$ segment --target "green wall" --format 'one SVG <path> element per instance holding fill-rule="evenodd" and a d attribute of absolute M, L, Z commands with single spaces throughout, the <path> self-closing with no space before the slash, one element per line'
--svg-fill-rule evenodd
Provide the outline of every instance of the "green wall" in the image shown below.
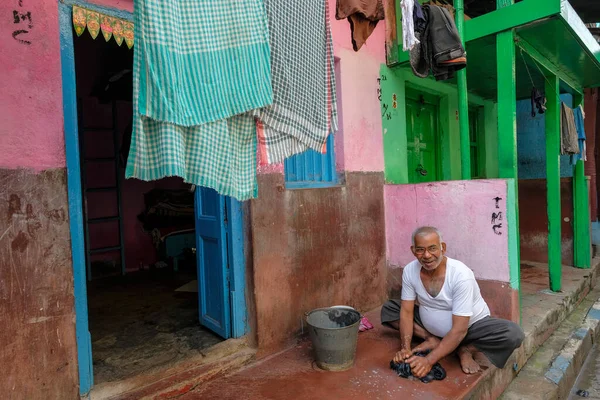
<path fill-rule="evenodd" d="M 457 117 L 458 103 L 456 86 L 448 83 L 436 82 L 433 78 L 425 79 L 416 77 L 409 68 L 392 68 L 382 65 L 380 80 L 384 152 L 385 178 L 387 183 L 398 184 L 408 183 L 407 166 L 407 148 L 405 98 L 406 87 L 438 96 L 440 100 L 440 135 L 442 166 L 442 180 L 456 180 L 461 179 L 459 126 Z M 486 178 L 494 178 L 498 176 L 497 158 L 498 154 L 497 137 L 497 107 L 495 103 L 484 100 L 478 96 L 469 94 L 469 104 L 475 106 L 483 106 L 484 118 L 485 152 L 484 156 L 486 173 Z"/>

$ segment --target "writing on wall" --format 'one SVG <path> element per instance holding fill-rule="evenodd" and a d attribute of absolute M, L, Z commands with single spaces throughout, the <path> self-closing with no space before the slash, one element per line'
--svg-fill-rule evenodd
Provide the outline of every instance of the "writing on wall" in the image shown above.
<path fill-rule="evenodd" d="M 377 78 L 378 87 L 377 92 L 377 97 L 381 104 L 381 108 L 382 112 L 381 116 L 386 120 L 391 120 L 393 115 L 390 110 L 389 105 L 384 96 L 381 85 L 382 85 L 382 82 L 387 82 L 388 78 L 385 74 L 381 74 L 379 78 Z M 392 94 L 392 105 L 393 109 L 397 109 L 396 94 Z"/>
<path fill-rule="evenodd" d="M 493 232 L 497 235 L 502 235 L 502 228 L 503 228 L 502 224 L 503 216 L 502 211 L 500 211 L 500 203 L 503 199 L 500 197 L 496 197 L 493 199 L 495 206 L 495 208 L 491 215 L 491 223 Z"/>
<path fill-rule="evenodd" d="M 27 40 L 30 32 L 33 27 L 32 16 L 31 12 L 23 5 L 24 0 L 18 0 L 18 9 L 13 10 L 13 24 L 16 25 L 15 29 L 12 33 L 12 38 L 21 44 L 27 45 L 31 45 L 31 41 Z"/>

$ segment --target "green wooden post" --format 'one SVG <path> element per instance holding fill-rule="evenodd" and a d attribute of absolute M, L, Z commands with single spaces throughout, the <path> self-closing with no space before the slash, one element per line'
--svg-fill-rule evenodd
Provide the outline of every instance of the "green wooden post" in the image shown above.
<path fill-rule="evenodd" d="M 506 179 L 508 192 L 510 195 L 507 204 L 507 213 L 509 217 L 509 232 L 508 244 L 509 268 L 511 288 L 520 292 L 520 246 L 519 223 L 518 190 L 517 130 L 516 107 L 516 53 L 513 29 L 496 34 L 498 109 L 498 177 Z M 498 9 L 514 5 L 514 0 L 497 0 L 496 4 Z"/>
<path fill-rule="evenodd" d="M 458 102 L 459 120 L 460 142 L 461 164 L 461 178 L 464 180 L 471 180 L 471 171 L 469 121 L 468 99 L 466 67 L 461 70 L 457 71 L 457 84 Z M 464 0 L 455 0 L 454 5 L 456 13 L 455 18 L 458 33 L 461 39 L 463 46 L 465 46 L 464 39 Z"/>
<path fill-rule="evenodd" d="M 560 291 L 561 287 L 561 276 L 562 272 L 561 255 L 561 203 L 560 180 L 560 115 L 561 111 L 559 93 L 559 80 L 557 76 L 552 74 L 548 74 L 545 87 L 545 94 L 547 101 L 547 109 L 545 115 L 546 151 L 547 197 L 548 229 L 548 258 L 550 289 L 553 291 Z"/>
<path fill-rule="evenodd" d="M 574 211 L 574 242 L 575 258 L 574 262 L 576 267 L 581 268 L 591 268 L 591 253 L 590 220 L 589 208 L 588 183 L 584 171 L 584 161 L 579 159 L 574 169 L 573 180 L 573 187 L 574 197 L 573 201 Z"/>

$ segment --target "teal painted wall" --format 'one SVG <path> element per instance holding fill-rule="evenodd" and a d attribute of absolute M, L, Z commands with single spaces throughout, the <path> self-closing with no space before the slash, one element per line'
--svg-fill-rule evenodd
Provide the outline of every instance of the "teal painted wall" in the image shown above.
<path fill-rule="evenodd" d="M 531 104 L 529 100 L 522 100 L 517 102 L 517 133 L 518 155 L 518 169 L 519 179 L 546 179 L 546 173 L 545 114 L 533 116 L 531 116 Z M 573 177 L 573 166 L 571 163 L 570 156 L 560 156 L 560 165 L 561 177 Z M 572 103 L 572 96 L 569 94 L 565 94 L 560 97 L 570 107 Z"/>

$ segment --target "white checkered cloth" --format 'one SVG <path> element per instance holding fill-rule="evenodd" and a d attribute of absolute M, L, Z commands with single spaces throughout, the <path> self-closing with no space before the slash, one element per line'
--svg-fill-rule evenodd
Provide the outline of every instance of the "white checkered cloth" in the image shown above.
<path fill-rule="evenodd" d="M 306 0 L 294 2 L 287 0 L 264 0 L 269 22 L 271 53 L 273 94 L 273 105 L 253 112 L 260 119 L 257 124 L 258 132 L 260 162 L 272 164 L 281 162 L 286 158 L 311 148 L 320 152 L 324 152 L 328 135 L 337 130 L 336 81 L 335 80 L 333 46 L 331 34 L 327 0 Z"/>
<path fill-rule="evenodd" d="M 268 33 L 262 0 L 137 0 L 134 15 L 136 45 L 134 51 L 134 117 L 132 139 L 125 177 L 150 181 L 169 176 L 180 176 L 188 183 L 212 188 L 221 194 L 244 200 L 257 197 L 256 168 L 256 132 L 255 121 L 250 113 L 241 113 L 270 103 L 271 96 Z"/>

